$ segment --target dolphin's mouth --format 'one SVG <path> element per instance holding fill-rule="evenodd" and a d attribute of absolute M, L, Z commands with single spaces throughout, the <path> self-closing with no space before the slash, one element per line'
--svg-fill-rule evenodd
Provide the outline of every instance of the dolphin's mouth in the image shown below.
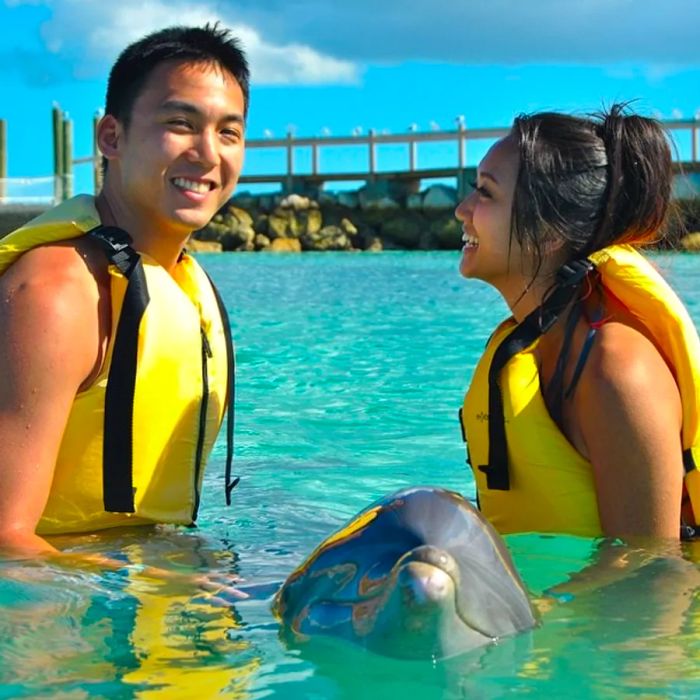
<path fill-rule="evenodd" d="M 467 615 L 460 605 L 461 597 L 459 593 L 461 582 L 460 569 L 454 558 L 446 551 L 430 545 L 422 545 L 406 553 L 397 560 L 380 588 L 376 589 L 355 608 L 355 623 L 367 633 L 388 613 L 389 619 L 396 616 L 390 610 L 395 606 L 401 607 L 402 623 L 414 631 L 429 627 L 428 621 L 434 618 L 436 612 L 454 619 L 457 627 L 461 625 L 488 641 L 496 638 Z"/>
<path fill-rule="evenodd" d="M 454 613 L 464 626 L 487 639 L 494 639 L 494 635 L 484 629 L 461 609 L 458 591 L 461 584 L 458 566 L 452 557 L 445 552 L 438 552 L 426 558 L 422 555 L 415 558 L 413 551 L 396 563 L 395 587 L 399 590 L 406 609 L 414 609 L 418 614 L 425 609 L 440 607 Z"/>

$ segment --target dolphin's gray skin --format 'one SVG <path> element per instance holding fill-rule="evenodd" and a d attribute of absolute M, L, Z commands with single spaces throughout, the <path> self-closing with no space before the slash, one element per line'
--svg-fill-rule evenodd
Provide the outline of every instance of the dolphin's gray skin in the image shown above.
<path fill-rule="evenodd" d="M 527 593 L 500 536 L 474 507 L 458 493 L 436 488 L 413 488 L 397 492 L 373 504 L 324 541 L 285 582 L 274 599 L 273 609 L 295 642 L 320 634 L 345 638 L 384 655 L 408 658 L 437 658 L 455 655 L 529 628 L 537 624 Z"/>

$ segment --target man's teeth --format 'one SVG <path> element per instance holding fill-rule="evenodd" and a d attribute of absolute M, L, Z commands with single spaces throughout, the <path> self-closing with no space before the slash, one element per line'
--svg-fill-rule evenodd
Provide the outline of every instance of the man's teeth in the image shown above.
<path fill-rule="evenodd" d="M 204 194 L 210 191 L 211 187 L 209 182 L 205 182 L 195 181 L 180 177 L 174 178 L 173 182 L 177 187 L 195 192 L 195 193 Z"/>
<path fill-rule="evenodd" d="M 471 235 L 465 232 L 462 236 L 462 240 L 467 246 L 472 247 L 478 247 L 479 242 L 477 237 Z"/>

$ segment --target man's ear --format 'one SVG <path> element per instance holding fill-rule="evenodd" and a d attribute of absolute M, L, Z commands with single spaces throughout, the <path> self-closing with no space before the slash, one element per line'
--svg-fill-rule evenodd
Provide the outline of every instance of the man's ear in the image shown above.
<path fill-rule="evenodd" d="M 114 159 L 118 156 L 124 132 L 122 125 L 113 115 L 106 114 L 99 121 L 96 128 L 96 138 L 98 147 L 103 156 L 109 161 Z"/>

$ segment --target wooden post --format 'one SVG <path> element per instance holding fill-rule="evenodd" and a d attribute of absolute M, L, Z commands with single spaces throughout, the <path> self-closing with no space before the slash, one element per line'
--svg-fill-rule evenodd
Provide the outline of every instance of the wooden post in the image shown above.
<path fill-rule="evenodd" d="M 287 133 L 287 168 L 286 179 L 287 185 L 286 185 L 288 193 L 292 193 L 293 189 L 294 161 L 294 148 L 293 144 L 294 134 L 292 129 L 289 129 Z"/>
<path fill-rule="evenodd" d="M 315 141 L 312 146 L 312 174 L 316 176 L 319 172 L 319 146 Z"/>
<path fill-rule="evenodd" d="M 62 122 L 63 144 L 63 200 L 70 199 L 73 195 L 73 124 L 67 114 L 65 114 Z"/>
<path fill-rule="evenodd" d="M 376 164 L 376 154 L 375 131 L 374 129 L 370 129 L 369 132 L 368 142 L 369 154 L 369 182 L 375 182 Z"/>
<path fill-rule="evenodd" d="M 54 104 L 52 111 L 53 144 L 54 154 L 54 201 L 57 203 L 63 200 L 63 189 L 64 185 L 63 168 L 64 161 L 63 134 L 63 127 L 62 123 L 63 119 L 62 111 L 58 105 Z"/>
<path fill-rule="evenodd" d="M 7 173 L 7 125 L 5 119 L 0 119 L 0 203 L 4 201 L 7 193 L 6 183 Z"/>
<path fill-rule="evenodd" d="M 459 168 L 457 181 L 458 197 L 460 203 L 467 195 L 469 190 L 466 171 L 466 127 L 463 116 L 459 116 L 456 120 L 458 132 L 458 160 Z"/>
<path fill-rule="evenodd" d="M 103 180 L 102 159 L 97 140 L 97 127 L 101 117 L 101 112 L 97 111 L 93 117 L 93 180 L 94 194 L 98 195 L 102 188 Z"/>

